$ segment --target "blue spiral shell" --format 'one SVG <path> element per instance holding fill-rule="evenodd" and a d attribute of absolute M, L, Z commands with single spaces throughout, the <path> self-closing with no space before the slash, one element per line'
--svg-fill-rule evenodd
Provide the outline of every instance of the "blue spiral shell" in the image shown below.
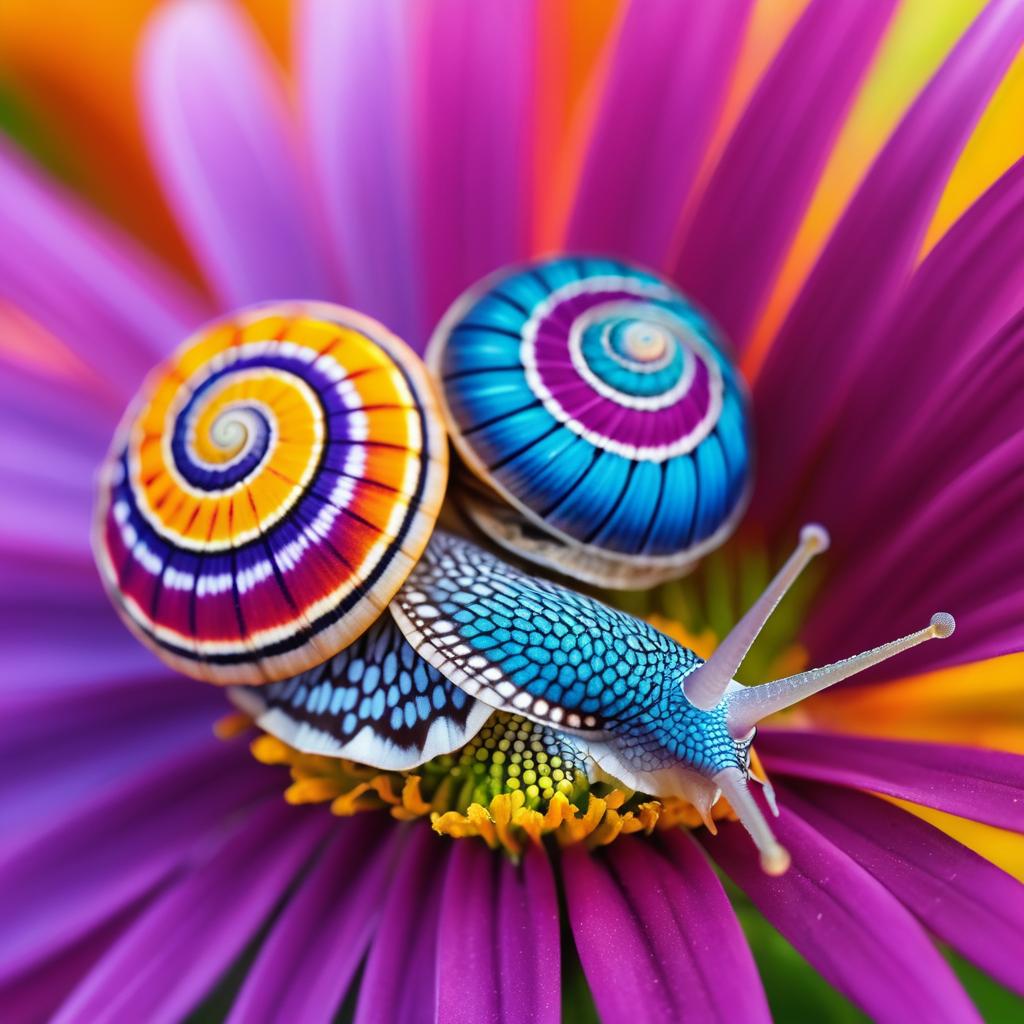
<path fill-rule="evenodd" d="M 627 586 L 672 575 L 727 537 L 741 512 L 751 477 L 750 423 L 744 386 L 713 324 L 680 293 L 656 275 L 617 261 L 565 256 L 502 272 L 457 301 L 436 332 L 427 358 L 441 382 L 449 430 L 464 462 L 528 523 L 579 556 L 572 569 L 597 582 Z M 551 549 L 527 544 L 528 530 L 495 538 L 542 562 Z M 493 507 L 483 526 L 492 536 L 499 517 Z M 473 500 L 466 507 L 480 521 L 485 505 Z"/>

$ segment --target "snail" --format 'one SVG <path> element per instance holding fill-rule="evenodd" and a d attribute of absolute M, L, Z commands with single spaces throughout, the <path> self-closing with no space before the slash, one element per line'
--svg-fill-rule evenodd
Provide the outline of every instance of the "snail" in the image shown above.
<path fill-rule="evenodd" d="M 633 589 L 676 577 L 731 533 L 745 505 L 752 473 L 747 393 L 714 325 L 675 289 L 653 274 L 610 260 L 564 257 L 493 275 L 456 301 L 433 335 L 426 358 L 438 381 L 449 434 L 461 460 L 471 471 L 454 494 L 470 518 L 496 543 L 543 566 L 603 587 Z"/>
<path fill-rule="evenodd" d="M 438 524 L 449 473 L 447 435 L 460 457 L 455 499 L 478 530 L 525 561 L 608 587 L 635 586 L 676 575 L 729 534 L 742 511 L 750 479 L 750 445 L 744 388 L 711 324 L 677 292 L 652 274 L 612 261 L 563 257 L 504 272 L 468 292 L 443 319 L 428 348 L 427 365 L 377 321 L 337 305 L 294 301 L 244 310 L 204 327 L 147 379 L 118 429 L 101 475 L 93 529 L 94 554 L 106 589 L 128 627 L 171 666 L 206 682 L 231 685 L 231 696 L 261 727 L 301 751 L 354 760 L 384 770 L 406 770 L 466 745 L 497 709 L 522 716 L 577 752 L 594 773 L 656 796 L 681 795 L 705 814 L 723 793 L 755 840 L 766 871 L 784 871 L 788 860 L 747 788 L 756 721 L 918 642 L 953 632 L 952 617 L 939 615 L 922 631 L 835 665 L 749 688 L 732 678 L 752 641 L 789 585 L 828 538 L 820 527 L 805 528 L 795 554 L 707 662 L 648 624 L 552 580 L 534 576 Z"/>

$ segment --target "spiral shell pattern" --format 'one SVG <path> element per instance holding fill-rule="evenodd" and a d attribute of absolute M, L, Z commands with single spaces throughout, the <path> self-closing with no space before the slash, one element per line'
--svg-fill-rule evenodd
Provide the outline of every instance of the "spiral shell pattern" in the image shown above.
<path fill-rule="evenodd" d="M 450 311 L 432 341 L 428 362 L 441 379 L 450 433 L 465 463 L 531 522 L 567 542 L 630 561 L 637 567 L 682 565 L 725 537 L 741 510 L 752 470 L 746 392 L 712 324 L 677 291 L 653 274 L 610 260 L 561 257 L 498 275 L 464 297 Z"/>
<path fill-rule="evenodd" d="M 96 560 L 113 601 L 131 628 L 168 663 L 186 673 L 216 683 L 259 683 L 294 675 L 328 659 L 359 636 L 380 614 L 418 559 L 436 521 L 447 478 L 447 447 L 433 390 L 420 359 L 378 323 L 346 309 L 321 303 L 294 303 L 247 310 L 203 328 L 148 379 L 117 433 L 101 481 L 94 537 Z"/>

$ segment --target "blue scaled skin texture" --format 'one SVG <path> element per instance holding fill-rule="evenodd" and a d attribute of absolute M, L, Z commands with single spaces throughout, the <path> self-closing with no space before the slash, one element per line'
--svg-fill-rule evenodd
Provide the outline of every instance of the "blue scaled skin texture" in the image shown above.
<path fill-rule="evenodd" d="M 746 773 L 749 740 L 736 741 L 729 732 L 725 700 L 707 712 L 692 705 L 683 693 L 682 681 L 703 662 L 692 652 L 644 622 L 556 584 L 525 575 L 473 545 L 439 532 L 393 605 L 393 611 L 419 653 L 470 694 L 483 702 L 583 737 L 597 763 L 628 784 L 646 781 L 660 773 L 682 769 L 710 778 L 730 766 Z"/>

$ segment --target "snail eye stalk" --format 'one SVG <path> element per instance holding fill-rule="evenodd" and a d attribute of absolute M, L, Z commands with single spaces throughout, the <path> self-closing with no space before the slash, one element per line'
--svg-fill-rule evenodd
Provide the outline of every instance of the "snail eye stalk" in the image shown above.
<path fill-rule="evenodd" d="M 933 615 L 928 626 L 909 635 L 832 664 L 759 685 L 727 691 L 744 658 L 769 617 L 814 555 L 828 548 L 828 533 L 818 525 L 804 526 L 798 546 L 770 584 L 707 661 L 684 679 L 683 692 L 692 706 L 706 711 L 725 704 L 727 725 L 733 737 L 741 744 L 759 721 L 845 679 L 928 640 L 951 636 L 956 626 L 952 616 L 944 611 Z M 774 876 L 786 872 L 790 862 L 789 854 L 777 841 L 747 785 L 747 773 L 732 765 L 712 777 L 759 849 L 763 869 Z"/>
<path fill-rule="evenodd" d="M 776 607 L 814 556 L 827 549 L 829 542 L 828 532 L 820 525 L 810 524 L 802 529 L 798 546 L 765 590 L 725 638 L 706 662 L 686 677 L 683 689 L 688 701 L 700 710 L 710 710 L 719 704 L 747 653 Z"/>
<path fill-rule="evenodd" d="M 733 735 L 742 736 L 759 721 L 772 714 L 790 707 L 816 693 L 933 638 L 948 638 L 955 630 L 955 621 L 952 615 L 941 612 L 933 615 L 928 626 L 906 636 L 832 664 L 810 670 L 785 678 L 746 688 L 729 696 L 727 719 Z"/>

